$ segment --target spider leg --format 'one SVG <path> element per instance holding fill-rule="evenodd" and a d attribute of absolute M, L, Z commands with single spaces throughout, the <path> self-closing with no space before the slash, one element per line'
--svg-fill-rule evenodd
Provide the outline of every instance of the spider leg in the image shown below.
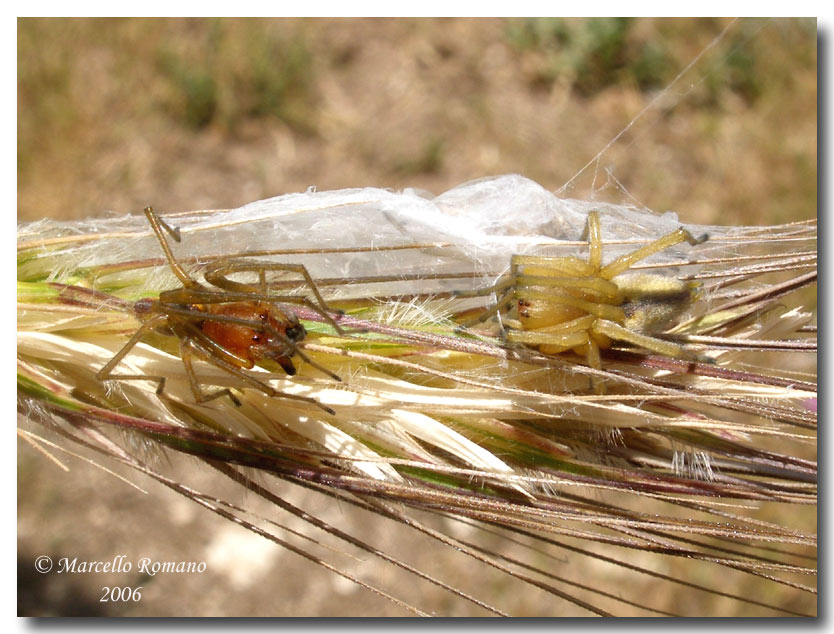
<path fill-rule="evenodd" d="M 301 303 L 317 312 L 325 318 L 336 331 L 339 335 L 343 335 L 346 333 L 331 316 L 328 312 L 321 310 L 307 297 L 303 297 L 298 299 Z M 345 314 L 341 311 L 335 311 L 340 315 Z M 291 299 L 290 295 L 282 298 L 285 299 Z M 280 295 L 274 299 L 282 299 Z M 272 297 L 270 297 L 270 301 L 272 301 Z"/>
<path fill-rule="evenodd" d="M 587 229 L 589 245 L 589 256 L 588 263 L 593 267 L 595 271 L 599 271 L 602 263 L 602 249 L 601 228 L 599 216 L 599 212 L 595 210 L 588 213 L 587 224 Z"/>
<path fill-rule="evenodd" d="M 515 285 L 515 275 L 506 278 L 490 286 L 468 290 L 456 290 L 452 292 L 452 297 L 478 297 L 495 293 L 499 291 L 502 291 Z"/>
<path fill-rule="evenodd" d="M 266 279 L 266 274 L 265 269 L 261 268 L 258 273 L 259 275 L 259 279 L 260 291 L 263 295 L 267 295 L 268 291 L 268 287 Z"/>
<path fill-rule="evenodd" d="M 204 277 L 209 283 L 225 290 L 251 292 L 256 288 L 249 284 L 238 282 L 228 279 L 229 275 L 240 272 L 258 272 L 261 287 L 266 289 L 266 271 L 282 271 L 293 272 L 301 275 L 316 298 L 318 305 L 305 298 L 308 306 L 314 309 L 331 322 L 339 334 L 345 334 L 328 313 L 332 311 L 342 315 L 344 313 L 330 309 L 321 294 L 316 283 L 310 275 L 305 266 L 301 264 L 275 263 L 225 262 L 220 261 L 205 273 Z M 262 301 L 271 301 L 276 297 L 263 292 Z M 297 301 L 304 301 L 300 297 L 293 297 Z M 280 296 L 285 299 L 294 296 Z"/>
<path fill-rule="evenodd" d="M 224 396 L 228 396 L 235 406 L 240 407 L 242 402 L 233 394 L 230 388 L 219 389 L 215 391 L 206 393 L 200 386 L 199 381 L 193 368 L 192 359 L 192 351 L 191 346 L 193 342 L 189 339 L 185 339 L 180 341 L 180 356 L 188 378 L 190 387 L 197 403 L 204 403 Z"/>
<path fill-rule="evenodd" d="M 141 374 L 137 375 L 123 374 L 111 374 L 103 380 L 116 380 L 120 381 L 137 380 L 145 380 L 157 382 L 156 394 L 161 394 L 163 393 L 166 377 L 163 377 L 155 375 L 147 375 Z"/>
<path fill-rule="evenodd" d="M 452 292 L 452 297 L 479 297 L 496 293 L 500 291 L 505 291 L 495 303 L 480 313 L 475 317 L 459 325 L 455 328 L 455 332 L 460 333 L 471 327 L 484 322 L 494 315 L 511 309 L 516 282 L 514 273 L 508 275 L 503 279 L 490 286 L 467 290 L 457 290 Z M 499 319 L 502 335 L 504 332 L 503 323 L 502 325 Z"/>
<path fill-rule="evenodd" d="M 533 330 L 515 330 L 507 334 L 507 340 L 534 345 L 544 345 L 548 348 L 542 351 L 548 354 L 554 354 L 584 345 L 588 342 L 590 329 L 596 318 L 592 315 L 586 315 L 572 320 Z"/>
<path fill-rule="evenodd" d="M 597 275 L 598 273 L 589 263 L 573 256 L 555 257 L 524 255 L 515 255 L 510 259 L 515 271 L 523 268 L 524 275 L 542 276 L 585 277 Z"/>
<path fill-rule="evenodd" d="M 162 393 L 165 381 L 165 377 L 150 375 L 145 375 L 115 374 L 112 371 L 138 342 L 142 339 L 147 332 L 160 325 L 167 317 L 163 314 L 159 314 L 152 317 L 147 321 L 143 323 L 130 339 L 96 374 L 96 379 L 100 381 L 113 380 L 148 380 L 158 382 L 157 394 Z"/>
<path fill-rule="evenodd" d="M 494 305 L 488 308 L 472 319 L 459 325 L 455 330 L 458 332 L 465 330 L 485 321 L 494 315 L 500 312 L 508 310 L 512 307 L 515 288 L 511 287 L 505 294 L 498 299 Z"/>
<path fill-rule="evenodd" d="M 529 345 L 537 345 L 543 354 L 556 354 L 579 348 L 584 348 L 588 366 L 596 370 L 602 369 L 599 345 L 591 335 L 594 324 L 600 320 L 591 315 L 587 315 L 566 322 L 533 331 L 513 331 L 508 334 L 508 340 Z M 598 376 L 591 376 L 591 384 L 596 394 L 605 394 L 605 385 Z"/>
<path fill-rule="evenodd" d="M 587 295 L 593 295 L 610 301 L 615 300 L 620 296 L 620 290 L 617 284 L 597 276 L 577 277 L 532 276 L 524 274 L 519 276 L 516 281 L 516 285 L 522 287 L 551 287 L 569 289 L 580 291 Z"/>
<path fill-rule="evenodd" d="M 577 309 L 600 318 L 620 322 L 625 321 L 625 313 L 621 307 L 615 305 L 598 302 L 587 301 L 566 293 L 562 294 L 552 291 L 545 291 L 534 289 L 525 289 L 520 295 L 529 302 L 531 300 L 537 300 L 542 302 L 544 308 L 548 304 L 563 305 L 570 306 Z"/>
<path fill-rule="evenodd" d="M 518 331 L 514 330 L 507 333 L 507 340 L 514 343 L 522 343 L 528 345 L 537 345 L 545 347 L 542 351 L 546 354 L 557 354 L 563 352 L 588 344 L 589 340 L 589 336 L 587 330 L 561 334 L 547 333 L 536 331 Z"/>
<path fill-rule="evenodd" d="M 304 352 L 300 346 L 295 346 L 295 350 L 299 357 L 300 357 L 307 363 L 312 366 L 316 368 L 321 372 L 329 376 L 338 382 L 342 381 L 341 377 L 339 376 L 320 364 L 314 361 Z"/>
<path fill-rule="evenodd" d="M 588 366 L 596 370 L 601 370 L 602 368 L 599 346 L 591 336 L 588 341 L 586 353 L 586 358 Z M 605 385 L 600 377 L 593 375 L 591 377 L 591 384 L 596 394 L 605 394 L 606 390 Z"/>
<path fill-rule="evenodd" d="M 179 305 L 196 304 L 215 304 L 235 302 L 266 301 L 264 295 L 256 292 L 235 292 L 211 289 L 201 286 L 196 287 L 172 289 L 160 293 L 160 300 L 166 307 Z"/>
<path fill-rule="evenodd" d="M 196 289 L 174 289 L 160 293 L 160 299 L 167 311 L 179 314 L 201 317 L 218 321 L 228 321 L 235 323 L 250 324 L 254 326 L 254 322 L 243 321 L 233 322 L 232 318 L 221 319 L 213 314 L 196 311 L 190 308 L 185 308 L 181 305 L 194 304 L 217 304 L 237 302 L 259 302 L 273 304 L 284 302 L 289 304 L 293 303 L 305 305 L 324 317 L 329 324 L 341 335 L 347 334 L 332 317 L 329 313 L 325 312 L 307 297 L 292 295 L 278 295 L 270 294 L 266 295 L 256 292 L 231 291 L 202 288 Z M 337 314 L 344 314 L 337 310 Z"/>
<path fill-rule="evenodd" d="M 561 335 L 584 331 L 589 332 L 592 325 L 596 318 L 592 315 L 586 315 L 568 321 L 562 322 L 549 326 L 536 329 L 535 332 L 538 332 L 553 335 Z"/>
<path fill-rule="evenodd" d="M 177 242 L 181 242 L 181 233 L 179 227 L 174 227 L 162 219 L 159 215 L 155 213 L 152 207 L 148 207 L 146 210 L 146 214 L 148 213 L 152 214 L 155 219 L 164 230 Z"/>
<path fill-rule="evenodd" d="M 291 394 L 279 391 L 243 371 L 238 367 L 212 354 L 211 350 L 203 348 L 201 344 L 193 340 L 189 340 L 194 353 L 207 362 L 225 371 L 246 383 L 252 387 L 261 391 L 271 397 L 280 397 L 307 402 L 321 408 L 329 414 L 335 414 L 335 411 L 319 402 L 313 398 L 300 395 Z"/>
<path fill-rule="evenodd" d="M 162 220 L 151 207 L 145 207 L 144 212 L 158 240 L 165 255 L 169 265 L 174 273 L 186 288 L 192 288 L 199 287 L 199 284 L 189 276 L 175 258 L 163 233 L 163 229 L 167 231 L 175 241 L 179 242 L 181 238 L 180 233 L 178 228 L 173 228 Z"/>
<path fill-rule="evenodd" d="M 263 330 L 284 342 L 287 346 L 307 363 L 338 382 L 343 381 L 339 376 L 320 364 L 312 360 L 301 348 L 298 344 L 279 331 L 268 325 L 266 325 Z M 290 360 L 288 358 L 289 364 L 293 371 L 286 373 L 291 374 L 295 374 L 295 369 Z M 287 368 L 281 360 L 277 360 L 287 372 Z"/>
<path fill-rule="evenodd" d="M 251 363 L 249 359 L 235 354 L 203 333 L 194 323 L 189 323 L 183 326 L 185 334 L 177 334 L 182 339 L 189 339 L 194 343 L 198 343 L 203 350 L 227 363 L 236 367 L 251 367 Z M 217 321 L 221 321 L 256 326 L 262 329 L 262 325 L 246 320 L 238 318 L 223 316 L 218 316 Z"/>
<path fill-rule="evenodd" d="M 694 246 L 699 244 L 709 239 L 707 234 L 695 239 L 691 233 L 681 227 L 651 243 L 622 256 L 611 262 L 600 270 L 600 275 L 609 280 L 627 270 L 636 263 L 657 253 L 683 242 L 687 242 Z"/>
<path fill-rule="evenodd" d="M 626 342 L 662 355 L 674 358 L 692 358 L 692 354 L 680 345 L 653 337 L 641 334 L 626 328 L 616 323 L 603 319 L 597 319 L 592 326 L 592 332 L 604 335 L 614 340 Z"/>

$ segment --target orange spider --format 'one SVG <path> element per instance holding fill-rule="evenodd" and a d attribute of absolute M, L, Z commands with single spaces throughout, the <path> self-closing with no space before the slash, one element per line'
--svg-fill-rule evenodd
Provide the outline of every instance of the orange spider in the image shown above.
<path fill-rule="evenodd" d="M 337 375 L 308 358 L 297 344 L 305 338 L 306 331 L 293 312 L 277 307 L 276 302 L 293 302 L 307 305 L 325 317 L 339 333 L 344 333 L 329 314 L 329 309 L 304 265 L 276 263 L 262 263 L 221 259 L 214 263 L 203 275 L 210 286 L 201 284 L 188 275 L 176 259 L 163 233 L 163 228 L 179 243 L 181 234 L 162 220 L 149 206 L 144 212 L 161 246 L 170 267 L 182 284 L 180 288 L 161 292 L 157 300 L 139 300 L 134 308 L 144 322 L 127 343 L 95 376 L 100 380 L 150 380 L 158 383 L 157 393 L 162 393 L 166 377 L 147 375 L 115 374 L 113 370 L 135 345 L 151 330 L 160 330 L 178 337 L 181 357 L 196 402 L 203 403 L 225 395 L 236 405 L 242 404 L 229 388 L 206 393 L 201 387 L 193 367 L 192 359 L 195 355 L 270 396 L 277 396 L 310 402 L 329 412 L 334 411 L 312 398 L 280 392 L 243 370 L 253 368 L 261 359 L 269 359 L 278 363 L 288 375 L 294 375 L 296 370 L 291 358 L 296 355 L 337 381 L 341 380 Z M 315 296 L 317 304 L 302 296 L 267 294 L 266 274 L 268 270 L 296 272 L 302 275 Z M 256 272 L 259 276 L 259 286 L 233 281 L 228 276 L 241 272 Z"/>

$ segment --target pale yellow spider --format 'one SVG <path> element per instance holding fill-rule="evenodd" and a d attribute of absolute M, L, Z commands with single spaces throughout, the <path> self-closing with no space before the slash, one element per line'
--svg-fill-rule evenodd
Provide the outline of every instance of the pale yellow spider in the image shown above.
<path fill-rule="evenodd" d="M 696 245 L 706 240 L 707 235 L 695 239 L 687 230 L 680 228 L 603 266 L 603 257 L 599 213 L 593 210 L 588 216 L 587 227 L 589 254 L 587 261 L 573 256 L 555 257 L 516 255 L 511 258 L 511 272 L 507 278 L 490 287 L 459 293 L 458 296 L 479 296 L 504 291 L 497 303 L 464 327 L 481 322 L 500 312 L 507 329 L 503 334 L 507 341 L 535 347 L 544 354 L 556 354 L 571 350 L 586 357 L 588 365 L 597 370 L 601 369 L 600 349 L 609 349 L 614 341 L 625 342 L 655 353 L 675 358 L 698 358 L 678 344 L 651 336 L 669 327 L 671 322 L 692 304 L 698 284 L 658 274 L 638 273 L 624 274 L 637 262 L 683 242 Z M 599 392 L 602 386 L 595 381 L 595 386 Z"/>

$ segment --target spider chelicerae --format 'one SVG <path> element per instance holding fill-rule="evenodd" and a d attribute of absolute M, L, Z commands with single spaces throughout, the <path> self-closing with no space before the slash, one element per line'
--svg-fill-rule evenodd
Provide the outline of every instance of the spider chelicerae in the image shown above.
<path fill-rule="evenodd" d="M 204 273 L 205 284 L 198 282 L 188 274 L 174 256 L 163 230 L 179 243 L 180 232 L 163 221 L 150 206 L 144 212 L 159 242 L 171 269 L 181 283 L 182 287 L 161 292 L 158 299 L 139 300 L 134 308 L 143 323 L 130 339 L 96 374 L 98 380 L 149 380 L 157 383 L 157 394 L 163 392 L 166 377 L 142 374 L 117 374 L 112 371 L 138 342 L 153 330 L 175 335 L 179 342 L 179 353 L 195 400 L 201 404 L 226 395 L 238 407 L 242 403 L 229 387 L 205 392 L 194 369 L 193 358 L 199 358 L 225 371 L 247 385 L 268 395 L 310 402 L 332 414 L 333 410 L 310 397 L 281 392 L 245 371 L 264 359 L 275 361 L 290 376 L 297 372 L 291 357 L 296 355 L 336 381 L 341 381 L 339 376 L 309 358 L 298 345 L 306 336 L 306 329 L 285 303 L 304 304 L 324 317 L 340 335 L 345 333 L 333 318 L 313 279 L 303 265 L 223 259 L 216 260 Z M 315 303 L 305 296 L 270 294 L 265 277 L 268 271 L 283 271 L 301 275 L 315 297 Z M 229 277 L 239 273 L 257 273 L 259 281 L 256 285 L 233 280 Z"/>
<path fill-rule="evenodd" d="M 510 274 L 494 285 L 472 291 L 458 292 L 457 296 L 500 295 L 496 303 L 461 328 L 467 328 L 501 314 L 502 337 L 507 341 L 534 347 L 544 354 L 557 354 L 571 350 L 586 357 L 588 365 L 597 370 L 601 369 L 600 349 L 609 349 L 614 341 L 624 342 L 658 354 L 675 358 L 699 358 L 679 344 L 652 336 L 663 331 L 692 304 L 698 287 L 697 283 L 659 274 L 628 272 L 637 262 L 685 241 L 694 246 L 707 240 L 707 234 L 695 239 L 688 230 L 680 228 L 603 266 L 603 246 L 599 213 L 593 210 L 588 216 L 586 233 L 590 244 L 587 261 L 573 256 L 555 257 L 512 255 Z M 603 391 L 602 383 L 594 379 L 595 390 Z"/>

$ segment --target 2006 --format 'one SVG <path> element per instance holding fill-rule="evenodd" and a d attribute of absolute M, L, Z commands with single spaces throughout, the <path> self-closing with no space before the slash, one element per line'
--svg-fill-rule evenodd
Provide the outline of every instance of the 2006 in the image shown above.
<path fill-rule="evenodd" d="M 126 587 L 111 587 L 106 586 L 102 588 L 103 592 L 100 602 L 123 602 L 132 601 L 137 602 L 141 600 L 141 595 L 142 585 L 136 588 Z"/>

